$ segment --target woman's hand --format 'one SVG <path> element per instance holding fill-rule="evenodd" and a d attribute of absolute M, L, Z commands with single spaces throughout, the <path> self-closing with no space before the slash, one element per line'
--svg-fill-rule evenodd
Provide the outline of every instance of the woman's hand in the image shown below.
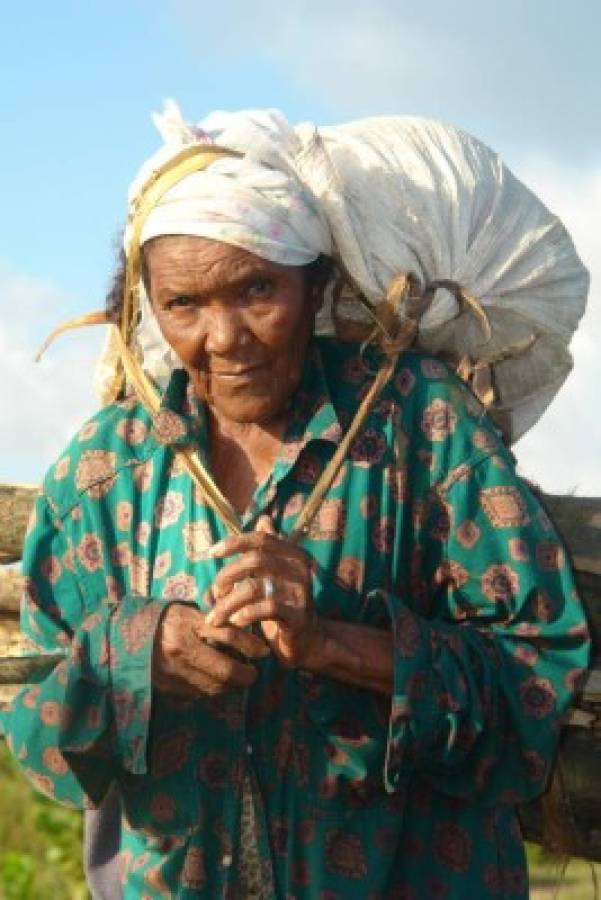
<path fill-rule="evenodd" d="M 232 624 L 218 626 L 207 624 L 207 617 L 194 604 L 174 603 L 167 608 L 161 619 L 156 633 L 153 651 L 152 676 L 153 685 L 160 691 L 187 699 L 196 699 L 201 695 L 215 696 L 233 688 L 249 687 L 258 675 L 254 665 L 237 660 L 217 647 L 229 648 L 250 659 L 263 657 L 269 653 L 269 647 L 260 636 L 244 631 Z M 207 641 L 214 642 L 213 647 Z"/>
<path fill-rule="evenodd" d="M 208 553 L 212 558 L 222 558 L 237 554 L 238 558 L 224 566 L 215 579 L 212 588 L 215 607 L 207 616 L 207 622 L 216 627 L 223 627 L 227 623 L 244 628 L 260 622 L 262 631 L 270 646 L 283 664 L 290 667 L 318 667 L 320 657 L 325 647 L 325 637 L 321 622 L 314 609 L 311 585 L 312 560 L 304 551 L 275 532 L 270 519 L 263 515 L 253 533 L 229 537 L 215 545 Z"/>

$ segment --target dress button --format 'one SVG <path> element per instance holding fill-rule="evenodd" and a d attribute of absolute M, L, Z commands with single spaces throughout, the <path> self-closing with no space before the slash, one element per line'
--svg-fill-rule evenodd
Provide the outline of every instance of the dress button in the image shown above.
<path fill-rule="evenodd" d="M 222 858 L 221 862 L 223 867 L 227 867 L 231 866 L 232 862 L 232 855 L 230 854 L 225 854 Z"/>
<path fill-rule="evenodd" d="M 246 746 L 246 752 L 248 755 L 252 755 L 253 751 L 253 748 L 251 744 L 249 742 Z"/>

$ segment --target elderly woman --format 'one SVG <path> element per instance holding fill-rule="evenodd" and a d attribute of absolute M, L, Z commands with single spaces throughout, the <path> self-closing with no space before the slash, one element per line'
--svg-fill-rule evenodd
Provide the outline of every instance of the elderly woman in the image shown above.
<path fill-rule="evenodd" d="M 386 378 L 379 348 L 314 336 L 314 325 L 337 251 L 314 198 L 269 163 L 254 163 L 253 179 L 236 152 L 213 151 L 204 131 L 143 176 L 145 188 L 135 187 L 126 242 L 128 265 L 119 346 L 128 381 L 112 382 L 118 396 L 82 428 L 45 479 L 23 555 L 28 586 L 22 627 L 45 650 L 65 649 L 65 658 L 44 681 L 20 694 L 6 723 L 12 749 L 37 787 L 63 803 L 97 806 L 112 787 L 123 809 L 119 852 L 125 898 L 410 898 L 527 897 L 527 874 L 515 806 L 542 791 L 555 753 L 559 724 L 588 658 L 587 631 L 561 545 L 541 507 L 514 472 L 513 458 L 469 389 L 439 361 L 415 350 L 388 349 Z M 143 375 L 129 347 L 150 358 L 163 337 L 172 355 L 161 392 Z M 212 157 L 201 166 L 189 164 L 195 153 Z"/>

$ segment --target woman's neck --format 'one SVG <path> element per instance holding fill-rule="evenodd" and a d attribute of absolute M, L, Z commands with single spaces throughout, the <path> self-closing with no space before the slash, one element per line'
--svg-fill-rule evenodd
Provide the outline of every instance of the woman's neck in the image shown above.
<path fill-rule="evenodd" d="M 209 448 L 211 473 L 224 494 L 239 513 L 247 509 L 256 488 L 269 475 L 279 454 L 282 439 L 287 423 L 288 413 L 268 423 L 242 423 L 221 419 L 209 409 Z"/>

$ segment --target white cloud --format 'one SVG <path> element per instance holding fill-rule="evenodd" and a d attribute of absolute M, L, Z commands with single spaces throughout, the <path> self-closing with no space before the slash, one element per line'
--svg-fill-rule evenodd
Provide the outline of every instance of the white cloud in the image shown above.
<path fill-rule="evenodd" d="M 347 3 L 333 2 L 320 6 L 302 1 L 281 6 L 278 15 L 270 2 L 261 2 L 259 9 L 265 33 L 274 32 L 268 51 L 279 64 L 291 70 L 298 84 L 302 87 L 325 98 L 341 110 L 362 114 L 376 113 L 387 108 L 403 109 L 406 93 L 414 93 L 417 82 L 424 96 L 448 71 L 448 59 L 458 59 L 459 76 L 464 69 L 459 44 L 453 37 L 434 32 L 431 27 L 405 22 L 386 0 L 352 6 Z M 406 91 L 406 85 L 412 85 L 411 91 Z"/>
<path fill-rule="evenodd" d="M 426 115 L 450 120 L 505 148 L 518 143 L 541 147 L 551 146 L 568 157 L 578 153 L 597 157 L 601 130 L 601 119 L 590 114 L 598 105 L 597 41 L 601 12 L 588 1 L 575 16 L 572 6 L 556 7 L 550 17 L 546 0 L 505 0 L 502 9 L 473 0 L 430 0 L 426 3 L 392 0 L 286 0 L 255 0 L 251 8 L 241 0 L 224 0 L 207 8 L 192 0 L 170 0 L 191 52 L 225 67 L 230 63 L 235 77 L 246 71 L 252 82 L 253 68 L 268 62 L 277 69 L 276 79 L 342 117 L 395 113 Z"/>
<path fill-rule="evenodd" d="M 0 294 L 2 305 L 2 323 L 0 329 L 0 420 L 3 424 L 0 445 L 0 480 L 40 483 L 45 470 L 57 456 L 77 427 L 97 406 L 91 387 L 91 372 L 102 334 L 75 333 L 67 336 L 50 349 L 39 364 L 33 363 L 34 355 L 44 336 L 62 319 L 67 317 L 72 306 L 72 299 L 54 285 L 13 272 L 6 266 L 0 268 Z"/>
<path fill-rule="evenodd" d="M 192 0 L 174 0 L 174 8 L 189 40 L 194 41 L 200 32 L 205 36 L 219 33 L 219 41 L 214 43 L 208 40 L 203 49 L 206 54 L 217 53 L 221 57 L 270 58 L 291 76 L 296 85 L 324 97 L 343 111 L 352 107 L 356 110 L 366 102 L 374 112 L 374 101 L 388 105 L 390 100 L 402 101 L 398 94 L 400 85 L 415 82 L 417 73 L 425 87 L 446 71 L 448 58 L 454 58 L 459 45 L 453 38 L 434 33 L 430 24 L 408 24 L 389 0 L 373 0 L 369 3 L 350 3 L 337 0 L 317 4 L 311 0 L 291 0 L 287 4 L 275 3 L 271 0 L 256 0 L 250 17 L 247 5 L 237 0 L 227 0 L 205 15 Z M 233 23 L 242 20 L 245 28 L 232 27 Z"/>

